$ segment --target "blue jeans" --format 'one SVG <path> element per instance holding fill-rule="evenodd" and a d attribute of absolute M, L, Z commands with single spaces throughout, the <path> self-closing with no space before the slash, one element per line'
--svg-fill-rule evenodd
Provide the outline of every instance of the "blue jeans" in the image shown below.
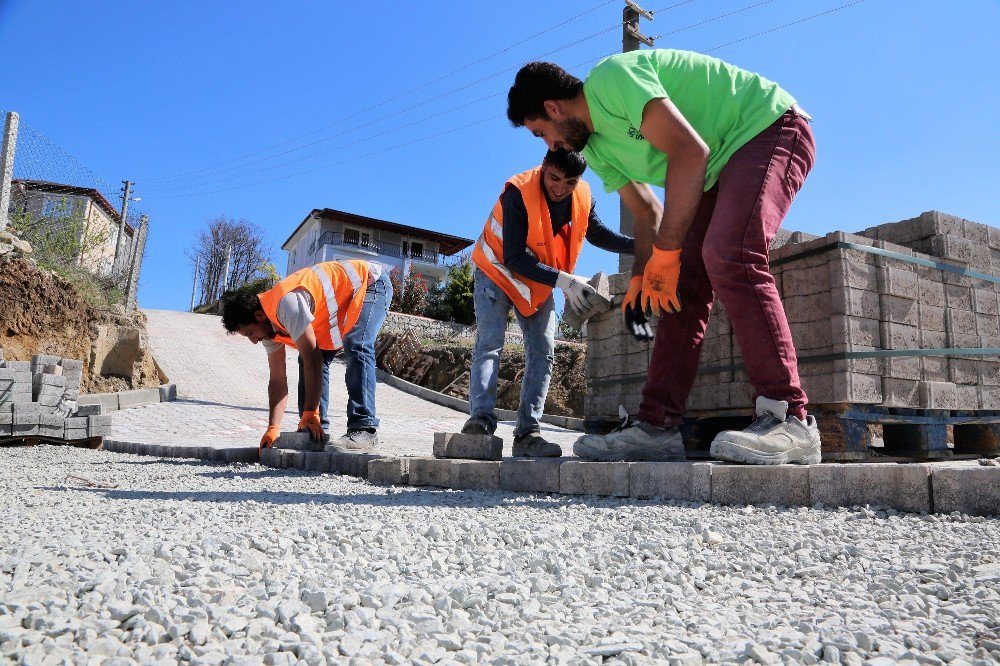
<path fill-rule="evenodd" d="M 345 382 L 348 394 L 347 415 L 347 430 L 376 429 L 380 423 L 376 415 L 375 392 L 376 386 L 375 341 L 379 331 L 387 316 L 392 296 L 392 289 L 387 270 L 383 270 L 381 277 L 368 287 L 359 317 L 355 325 L 345 337 L 343 350 L 347 367 Z M 329 365 L 338 352 L 322 350 L 323 366 L 320 406 L 321 423 L 325 431 L 329 431 L 329 422 L 327 414 L 329 398 Z M 299 411 L 301 417 L 305 396 L 305 380 L 300 356 L 298 389 Z"/>
<path fill-rule="evenodd" d="M 485 419 L 495 428 L 497 421 L 495 410 L 500 353 L 503 347 L 509 312 L 513 306 L 512 300 L 478 267 L 475 272 L 474 300 L 477 328 L 476 341 L 473 351 L 470 375 L 470 414 Z M 554 360 L 556 321 L 554 302 L 551 296 L 533 315 L 526 317 L 514 309 L 524 340 L 525 362 L 516 427 L 514 433 L 515 437 L 539 431 Z"/>

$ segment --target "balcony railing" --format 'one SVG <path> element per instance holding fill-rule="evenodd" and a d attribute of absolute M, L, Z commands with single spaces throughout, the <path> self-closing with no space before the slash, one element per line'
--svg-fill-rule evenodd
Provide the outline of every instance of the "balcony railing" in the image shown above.
<path fill-rule="evenodd" d="M 402 246 L 385 242 L 380 240 L 371 239 L 366 242 L 359 237 L 345 238 L 344 232 L 328 232 L 323 233 L 309 248 L 309 254 L 314 255 L 324 245 L 342 246 L 370 252 L 379 255 L 396 258 L 402 258 L 407 257 L 416 262 L 433 265 L 444 266 L 449 264 L 445 255 L 424 249 L 419 255 L 410 251 L 404 254 Z"/>

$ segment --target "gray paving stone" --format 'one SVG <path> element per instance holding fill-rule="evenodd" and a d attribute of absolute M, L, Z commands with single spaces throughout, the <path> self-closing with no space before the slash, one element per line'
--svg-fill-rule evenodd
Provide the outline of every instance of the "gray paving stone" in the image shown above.
<path fill-rule="evenodd" d="M 587 494 L 605 496 L 616 496 L 623 497 L 629 495 L 629 476 L 631 463 L 625 462 L 595 462 L 569 461 L 563 463 L 559 470 L 559 492 L 565 494 Z"/>
<path fill-rule="evenodd" d="M 938 513 L 959 512 L 972 515 L 987 515 L 1000 516 L 1000 466 L 976 466 L 970 465 L 961 467 L 934 467 L 931 476 L 931 483 L 933 495 L 933 510 Z"/>
<path fill-rule="evenodd" d="M 281 451 L 273 448 L 265 448 L 260 451 L 260 463 L 265 466 L 275 468 L 281 468 Z"/>
<path fill-rule="evenodd" d="M 728 505 L 771 504 L 785 506 L 808 506 L 810 502 L 809 481 L 809 466 L 791 465 L 749 465 L 719 464 L 713 466 L 711 472 L 712 503 Z"/>
<path fill-rule="evenodd" d="M 451 482 L 449 487 L 458 490 L 500 490 L 500 461 L 472 460 L 455 460 L 451 466 Z"/>
<path fill-rule="evenodd" d="M 500 485 L 503 490 L 526 492 L 553 493 L 560 492 L 559 486 L 560 469 L 563 459 L 520 459 L 510 458 L 502 460 L 500 468 Z"/>
<path fill-rule="evenodd" d="M 447 488 L 451 487 L 452 469 L 455 464 L 453 460 L 422 457 L 410 458 L 409 467 L 409 484 L 413 486 L 434 486 Z"/>
<path fill-rule="evenodd" d="M 74 415 L 78 417 L 97 415 L 103 414 L 103 405 L 99 404 L 78 404 L 74 414 Z"/>
<path fill-rule="evenodd" d="M 296 431 L 290 432 L 282 432 L 272 445 L 274 448 L 283 449 L 288 449 L 304 451 L 317 451 L 322 452 L 329 441 L 328 435 L 322 440 L 316 441 L 309 432 L 305 431 L 300 432 Z"/>
<path fill-rule="evenodd" d="M 300 469 L 300 460 L 304 461 L 304 453 L 296 450 L 285 449 L 283 450 L 279 450 L 280 456 L 280 467 L 283 469 Z"/>
<path fill-rule="evenodd" d="M 307 451 L 305 454 L 305 469 L 309 471 L 326 472 L 330 472 L 331 455 L 325 452 L 313 451 Z"/>
<path fill-rule="evenodd" d="M 230 463 L 242 462 L 243 463 L 249 463 L 258 462 L 260 458 L 260 453 L 258 447 L 254 446 L 248 446 L 246 447 L 229 447 L 222 449 L 224 461 Z"/>
<path fill-rule="evenodd" d="M 712 498 L 712 463 L 672 462 L 638 462 L 631 465 L 630 472 L 630 484 L 629 493 L 631 497 L 649 499 L 653 498 L 708 503 Z"/>
<path fill-rule="evenodd" d="M 148 389 L 142 389 L 130 391 L 123 391 L 118 394 L 119 409 L 124 409 L 151 404 L 155 404 L 160 402 L 160 393 L 158 388 L 152 388 Z"/>
<path fill-rule="evenodd" d="M 877 505 L 908 512 L 931 512 L 930 466 L 918 464 L 866 463 L 862 464 L 834 464 L 814 465 L 809 467 L 810 500 L 812 504 L 821 503 L 830 506 Z"/>
<path fill-rule="evenodd" d="M 378 485 L 409 485 L 409 458 L 399 457 L 374 458 L 368 462 L 368 474 L 367 478 L 369 482 Z"/>
<path fill-rule="evenodd" d="M 434 434 L 433 455 L 437 458 L 450 458 L 499 461 L 502 457 L 503 445 L 503 440 L 499 437 L 492 435 L 477 435 L 458 433 L 449 433 L 439 432 Z"/>

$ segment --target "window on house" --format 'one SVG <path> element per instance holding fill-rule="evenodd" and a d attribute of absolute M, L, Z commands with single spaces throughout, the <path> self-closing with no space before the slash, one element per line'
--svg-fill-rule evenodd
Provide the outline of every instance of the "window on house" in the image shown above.
<path fill-rule="evenodd" d="M 423 257 L 423 243 L 414 241 L 410 243 L 410 257 L 421 258 Z"/>
<path fill-rule="evenodd" d="M 344 234 L 344 244 L 355 245 L 362 247 L 369 248 L 374 247 L 370 231 L 367 231 L 345 227 Z"/>
<path fill-rule="evenodd" d="M 54 218 L 65 218 L 72 216 L 73 206 L 73 201 L 65 197 L 53 196 L 45 196 L 43 200 L 41 213 L 43 217 Z"/>

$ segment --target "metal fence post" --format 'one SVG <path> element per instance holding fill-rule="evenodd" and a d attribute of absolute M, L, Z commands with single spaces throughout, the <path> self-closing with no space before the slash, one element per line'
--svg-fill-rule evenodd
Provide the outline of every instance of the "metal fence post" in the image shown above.
<path fill-rule="evenodd" d="M 5 230 L 9 223 L 10 194 L 19 121 L 19 115 L 15 112 L 8 112 L 6 116 L 3 139 L 0 145 L 0 230 Z"/>
<path fill-rule="evenodd" d="M 136 305 L 139 276 L 144 253 L 148 228 L 148 218 L 145 214 L 140 217 L 140 224 L 133 241 L 133 251 L 130 264 L 126 292 L 126 315 L 131 314 Z"/>

